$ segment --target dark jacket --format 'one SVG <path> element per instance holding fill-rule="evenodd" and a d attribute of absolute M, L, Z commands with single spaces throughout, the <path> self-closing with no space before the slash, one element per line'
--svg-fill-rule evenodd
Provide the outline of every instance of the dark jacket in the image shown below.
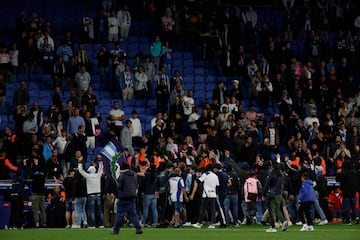
<path fill-rule="evenodd" d="M 123 199 L 129 199 L 136 198 L 138 189 L 138 178 L 135 172 L 131 170 L 127 171 L 125 171 L 125 172 L 121 174 L 118 180 L 118 197 L 120 200 Z"/>
<path fill-rule="evenodd" d="M 73 196 L 74 200 L 76 198 L 86 197 L 87 195 L 87 190 L 85 177 L 84 179 L 79 172 L 76 172 L 75 175 L 75 179 L 73 185 Z"/>
<path fill-rule="evenodd" d="M 299 192 L 298 198 L 301 203 L 310 202 L 315 202 L 315 192 L 313 186 L 313 181 L 308 179 L 303 181 Z"/>
<path fill-rule="evenodd" d="M 46 172 L 44 168 L 40 165 L 36 165 L 31 168 L 32 175 L 32 190 L 33 194 L 45 194 L 45 186 Z"/>
<path fill-rule="evenodd" d="M 337 173 L 336 177 L 336 181 L 340 183 L 340 187 L 342 191 L 342 194 L 343 198 L 355 198 L 356 192 L 359 188 L 359 176 L 357 172 L 352 168 L 352 165 L 350 161 L 345 161 L 343 164 L 342 171 L 341 173 Z"/>
<path fill-rule="evenodd" d="M 263 191 L 263 196 L 267 196 L 268 194 L 272 196 L 279 195 L 281 195 L 283 191 L 283 176 L 280 170 L 278 169 L 273 169 L 266 181 L 265 184 Z"/>

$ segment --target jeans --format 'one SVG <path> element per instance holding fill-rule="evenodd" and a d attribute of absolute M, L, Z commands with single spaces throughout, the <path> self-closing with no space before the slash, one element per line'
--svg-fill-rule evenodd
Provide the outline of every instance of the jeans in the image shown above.
<path fill-rule="evenodd" d="M 238 195 L 227 195 L 224 201 L 224 207 L 226 222 L 226 224 L 230 224 L 230 219 L 229 212 L 231 208 L 231 210 L 233 217 L 233 224 L 237 224 L 238 218 Z"/>
<path fill-rule="evenodd" d="M 320 205 L 318 198 L 319 198 L 319 194 L 318 191 L 315 191 L 315 201 L 313 206 L 318 214 L 319 214 L 319 216 L 321 220 L 322 221 L 326 220 L 326 215 L 325 215 L 323 210 Z M 314 215 L 315 211 L 314 210 L 311 212 L 313 216 L 312 217 L 314 220 Z"/>
<path fill-rule="evenodd" d="M 96 218 L 98 221 L 99 226 L 103 226 L 103 214 L 101 202 L 101 195 L 99 194 L 94 194 L 92 195 L 88 195 L 88 207 L 89 225 L 90 227 L 94 227 L 96 224 Z M 96 217 L 95 215 L 96 213 Z"/>
<path fill-rule="evenodd" d="M 295 222 L 296 221 L 298 220 L 297 214 L 298 206 L 299 208 L 298 203 L 298 197 L 299 196 L 295 195 L 293 200 L 288 200 L 286 203 L 287 208 L 290 216 L 290 219 Z"/>
<path fill-rule="evenodd" d="M 152 224 L 157 224 L 158 220 L 157 201 L 157 200 L 154 194 L 147 194 L 143 195 L 143 211 L 142 224 L 146 224 L 148 216 L 149 208 L 150 208 L 152 213 L 153 219 Z"/>
<path fill-rule="evenodd" d="M 266 203 L 266 202 L 261 200 L 260 198 L 257 202 L 257 207 L 256 220 L 257 222 L 261 222 L 261 220 L 263 213 L 266 209 L 267 208 Z"/>
<path fill-rule="evenodd" d="M 84 225 L 87 224 L 87 217 L 85 208 L 86 206 L 86 201 L 87 201 L 86 197 L 77 197 L 79 198 L 75 198 L 74 205 L 75 209 L 76 223 L 77 226 L 81 226 L 82 221 Z"/>
<path fill-rule="evenodd" d="M 358 217 L 359 217 L 358 212 L 356 208 L 356 199 L 355 197 L 353 198 L 343 198 L 344 217 L 344 223 L 350 223 L 351 221 L 351 217 L 350 208 L 352 211 L 352 213 L 355 218 Z"/>
<path fill-rule="evenodd" d="M 120 231 L 120 227 L 124 224 L 124 218 L 125 214 L 128 214 L 128 217 L 130 221 L 134 226 L 137 230 L 141 228 L 140 223 L 138 217 L 136 213 L 136 200 L 137 199 L 133 198 L 131 199 L 119 199 L 117 205 L 116 222 L 113 231 L 114 233 L 118 233 Z"/>

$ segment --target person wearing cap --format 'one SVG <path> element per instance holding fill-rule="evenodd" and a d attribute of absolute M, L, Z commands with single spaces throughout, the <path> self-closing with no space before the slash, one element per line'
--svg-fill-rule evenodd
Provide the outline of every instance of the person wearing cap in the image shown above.
<path fill-rule="evenodd" d="M 234 88 L 230 89 L 229 94 L 230 97 L 234 97 L 237 99 L 235 100 L 241 101 L 242 97 L 242 90 L 240 89 L 240 85 L 238 84 L 240 84 L 239 80 L 236 79 L 232 81 L 233 87 Z"/>
<path fill-rule="evenodd" d="M 89 228 L 95 228 L 96 222 L 98 222 L 100 228 L 103 228 L 103 213 L 101 203 L 101 180 L 103 169 L 103 162 L 99 160 L 98 165 L 99 167 L 96 173 L 96 167 L 92 165 L 87 169 L 87 173 L 83 168 L 83 164 L 80 162 L 84 159 L 80 159 L 78 163 L 78 168 L 79 172 L 86 180 L 87 198 L 89 213 Z M 94 216 L 96 212 L 96 217 Z"/>
<path fill-rule="evenodd" d="M 132 125 L 132 121 L 128 119 L 128 120 L 125 121 L 126 125 L 125 123 L 124 129 L 123 127 L 120 134 L 120 141 L 124 147 L 128 149 L 130 155 L 134 155 L 134 152 L 132 144 L 132 134 L 133 130 Z"/>

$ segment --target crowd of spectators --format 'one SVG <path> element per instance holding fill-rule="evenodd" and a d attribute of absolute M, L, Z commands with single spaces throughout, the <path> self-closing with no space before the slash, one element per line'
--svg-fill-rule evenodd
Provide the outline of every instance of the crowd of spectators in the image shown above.
<path fill-rule="evenodd" d="M 344 223 L 350 223 L 350 209 L 355 203 L 355 193 L 359 192 L 360 152 L 359 124 L 360 30 L 355 1 L 304 1 L 304 6 L 296 1 L 287 1 L 276 10 L 284 16 L 281 27 L 258 21 L 257 10 L 254 6 L 205 4 L 204 1 L 186 1 L 181 6 L 172 2 L 167 5 L 160 1 L 146 1 L 147 11 L 156 27 L 152 36 L 153 42 L 147 56 L 136 55 L 134 62 L 121 47 L 121 42 L 131 34 L 131 11 L 126 4 L 117 12 L 116 5 L 108 0 L 95 18 L 88 11 L 84 16 L 80 43 L 75 41 L 71 31 L 67 31 L 62 38 L 52 29 L 51 21 L 34 14 L 28 20 L 24 11 L 17 18 L 16 40 L 9 49 L 3 44 L 0 55 L 0 106 L 5 107 L 6 84 L 18 78 L 19 70 L 28 76 L 14 92 L 11 108 L 15 125 L 4 129 L 2 148 L 2 159 L 7 160 L 7 168 L 1 172 L 1 178 L 9 177 L 16 179 L 15 167 L 23 178 L 33 178 L 41 172 L 48 178 L 63 183 L 71 171 L 76 170 L 74 188 L 82 189 L 81 175 L 87 176 L 81 168 L 98 166 L 97 147 L 115 137 L 121 140 L 131 167 L 139 172 L 139 177 L 152 180 L 143 184 L 144 211 L 149 209 L 153 196 L 161 202 L 166 194 L 164 186 L 171 175 L 171 166 L 178 166 L 174 174 L 184 178 L 186 209 L 203 209 L 201 198 L 209 198 L 197 194 L 194 185 L 196 174 L 202 171 L 213 171 L 218 176 L 221 195 L 219 209 L 230 209 L 231 194 L 241 197 L 234 204 L 240 206 L 239 211 L 244 223 L 260 222 L 266 203 L 259 198 L 255 213 L 253 205 L 242 207 L 241 201 L 249 202 L 248 196 L 244 199 L 243 190 L 247 172 L 255 173 L 262 186 L 268 189 L 267 177 L 271 169 L 281 169 L 286 179 L 294 180 L 282 188 L 289 214 L 283 227 L 302 218 L 296 215 L 296 196 L 300 188 L 302 172 L 309 172 L 310 178 L 318 183 L 319 201 L 323 208 L 328 195 L 325 176 L 334 176 L 340 181 L 345 210 Z M 180 43 L 188 44 L 190 49 L 200 45 L 202 49 L 201 59 L 209 64 L 217 77 L 225 76 L 224 80 L 218 81 L 209 101 L 200 106 L 196 104 L 196 92 L 187 87 L 180 70 L 175 71 L 171 66 L 173 50 Z M 52 75 L 52 106 L 43 110 L 37 101 L 31 103 L 27 82 L 34 81 L 33 71 L 40 64 L 42 73 Z M 112 80 L 122 100 L 113 102 L 113 108 L 105 117 L 99 114 L 98 96 L 93 91 L 91 77 L 98 73 L 102 82 Z M 151 131 L 145 132 L 136 110 L 129 119 L 122 110 L 130 99 L 151 99 L 155 97 L 158 111 L 151 122 Z M 86 214 L 80 213 L 87 195 L 94 207 L 100 195 L 113 201 L 117 193 L 110 187 L 94 193 L 88 192 L 67 193 L 75 199 L 76 226 L 87 225 Z M 97 43 L 104 44 L 98 50 L 96 67 L 86 52 L 83 43 Z M 159 219 L 154 219 L 149 223 L 164 226 L 172 220 L 168 209 L 159 207 Z M 226 213 L 220 225 L 238 224 L 238 212 Z M 182 221 L 195 223 L 198 228 L 203 217 L 188 211 L 188 217 Z M 98 226 L 111 226 L 108 211 L 106 221 L 98 212 Z M 95 227 L 94 213 L 90 210 L 90 227 Z M 63 102 L 63 91 L 70 91 L 70 98 Z M 47 224 L 34 217 L 37 226 Z M 258 188 L 259 197 L 269 195 Z M 324 225 L 323 215 L 316 207 L 317 213 Z M 100 128 L 100 121 L 105 121 L 106 128 Z M 67 214 L 67 225 L 71 224 L 69 212 Z M 143 219 L 142 223 L 147 224 L 149 219 Z M 157 215 L 152 204 L 152 214 Z M 343 174 L 353 171 L 355 175 Z M 210 219 L 212 227 L 216 220 Z M 177 205 L 175 213 L 181 211 Z M 206 182 L 204 177 L 198 182 Z M 178 216 L 175 225 L 179 226 Z M 115 46 L 109 50 L 110 43 Z M 358 217 L 353 209 L 354 218 Z"/>

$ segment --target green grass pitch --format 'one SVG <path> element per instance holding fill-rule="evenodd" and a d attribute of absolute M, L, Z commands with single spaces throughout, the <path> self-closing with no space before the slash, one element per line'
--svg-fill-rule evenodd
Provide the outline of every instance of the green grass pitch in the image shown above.
<path fill-rule="evenodd" d="M 355 240 L 360 239 L 360 225 L 356 225 L 346 226 L 342 224 L 334 224 L 330 223 L 325 226 L 315 226 L 315 231 L 311 232 L 299 232 L 300 226 L 291 226 L 286 232 L 282 232 L 279 228 L 277 233 L 265 233 L 267 226 L 256 225 L 224 228 L 209 229 L 205 226 L 201 229 L 196 229 L 191 227 L 187 227 L 179 229 L 171 228 L 162 229 L 152 228 L 143 228 L 143 235 L 135 235 L 135 229 L 131 227 L 122 228 L 119 235 L 110 235 L 111 229 L 35 229 L 13 230 L 0 230 L 0 240 L 40 240 L 44 239 L 49 240 L 89 240 L 136 239 L 147 240 L 145 239 L 161 240 L 165 239 L 170 240 L 202 240 L 200 239 L 209 240 L 247 239 L 256 240 L 301 240 Z"/>

